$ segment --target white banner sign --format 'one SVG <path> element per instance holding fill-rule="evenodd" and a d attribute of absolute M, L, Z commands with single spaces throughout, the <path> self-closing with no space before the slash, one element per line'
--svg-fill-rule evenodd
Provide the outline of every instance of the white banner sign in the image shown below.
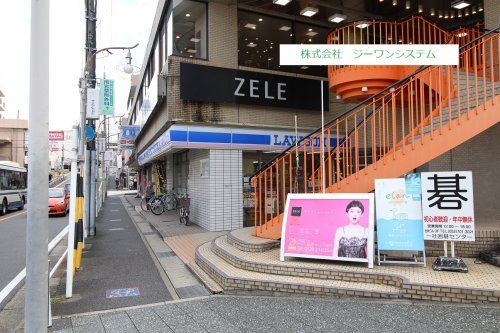
<path fill-rule="evenodd" d="M 105 161 L 112 161 L 113 159 L 113 152 L 111 150 L 107 150 L 106 152 L 105 150 Z"/>
<path fill-rule="evenodd" d="M 100 153 L 105 151 L 105 139 L 103 138 L 98 138 L 96 139 L 97 151 Z"/>
<path fill-rule="evenodd" d="M 88 119 L 99 119 L 99 89 L 89 88 L 87 90 L 87 97 L 86 118 Z"/>
<path fill-rule="evenodd" d="M 459 49 L 458 44 L 448 44 L 444 45 L 428 44 L 280 44 L 280 65 L 303 65 L 307 66 L 314 65 L 458 65 L 459 55 Z"/>
<path fill-rule="evenodd" d="M 475 241 L 473 190 L 472 172 L 468 171 L 455 171 L 453 172 L 426 172 L 421 174 L 422 194 L 422 206 L 424 226 L 424 240 L 430 240 L 457 241 Z"/>

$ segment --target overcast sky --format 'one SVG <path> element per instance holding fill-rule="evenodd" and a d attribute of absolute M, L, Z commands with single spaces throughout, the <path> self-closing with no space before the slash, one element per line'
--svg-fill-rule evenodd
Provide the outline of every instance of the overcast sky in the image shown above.
<path fill-rule="evenodd" d="M 78 80 L 82 73 L 84 61 L 84 35 L 85 31 L 84 10 L 84 0 L 50 0 L 50 119 L 50 130 L 68 130 L 79 120 L 79 97 Z M 6 112 L 2 112 L 3 118 L 17 118 L 18 110 L 20 119 L 28 119 L 29 110 L 30 8 L 31 1 L 27 0 L 17 0 L 13 1 L 1 0 L 0 5 L 0 89 L 5 94 Z M 112 46 L 129 46 L 139 42 L 140 46 L 132 51 L 133 63 L 140 67 L 142 63 L 158 0 L 98 0 L 97 49 Z M 97 77 L 102 78 L 105 70 L 107 79 L 115 79 L 115 115 L 122 115 L 126 113 L 126 101 L 130 85 L 130 78 L 116 70 L 117 65 L 124 61 L 126 51 L 117 51 L 107 57 L 97 56 Z"/>

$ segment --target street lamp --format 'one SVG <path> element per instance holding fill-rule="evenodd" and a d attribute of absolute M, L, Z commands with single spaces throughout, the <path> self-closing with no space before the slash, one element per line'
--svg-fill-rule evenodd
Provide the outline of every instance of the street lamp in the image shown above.
<path fill-rule="evenodd" d="M 127 60 L 127 62 L 123 69 L 126 74 L 131 74 L 133 72 L 134 68 L 131 64 L 131 59 L 132 59 L 131 55 L 130 50 L 128 50 L 126 58 Z"/>

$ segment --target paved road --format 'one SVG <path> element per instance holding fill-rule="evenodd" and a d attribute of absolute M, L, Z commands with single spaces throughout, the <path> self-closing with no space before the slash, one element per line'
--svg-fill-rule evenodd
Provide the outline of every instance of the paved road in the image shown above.
<path fill-rule="evenodd" d="M 199 332 L 331 332 L 498 332 L 500 328 L 500 307 L 483 307 L 452 305 L 441 303 L 428 304 L 421 302 L 415 303 L 400 301 L 387 302 L 375 300 L 351 299 L 345 298 L 331 299 L 308 297 L 269 297 L 213 296 L 207 298 L 181 302 L 177 301 L 146 307 L 128 309 L 119 311 L 69 317 L 55 320 L 51 332 L 67 333 L 80 332 L 180 332 L 184 333 Z"/>
<path fill-rule="evenodd" d="M 0 218 L 0 291 L 25 267 L 26 239 L 27 205 L 23 211 L 12 211 Z M 68 223 L 68 216 L 64 217 L 49 217 L 49 243 Z"/>

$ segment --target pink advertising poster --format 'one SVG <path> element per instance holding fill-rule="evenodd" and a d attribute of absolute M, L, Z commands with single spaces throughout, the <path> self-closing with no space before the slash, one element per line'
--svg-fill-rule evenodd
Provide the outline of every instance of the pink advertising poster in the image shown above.
<path fill-rule="evenodd" d="M 343 194 L 288 194 L 282 230 L 281 247 L 281 260 L 285 261 L 285 257 L 298 257 L 363 262 L 367 262 L 369 267 L 373 268 L 373 245 L 374 223 L 373 194 L 359 193 Z"/>

